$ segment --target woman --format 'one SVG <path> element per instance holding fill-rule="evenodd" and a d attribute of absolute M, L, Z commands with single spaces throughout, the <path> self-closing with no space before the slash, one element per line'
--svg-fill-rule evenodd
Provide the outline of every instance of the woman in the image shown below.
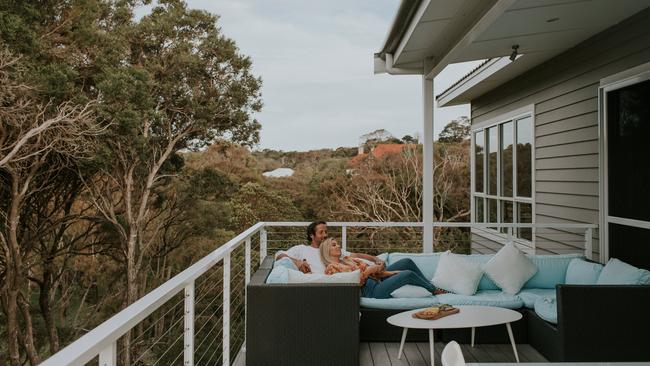
<path fill-rule="evenodd" d="M 384 264 L 380 264 L 369 265 L 362 260 L 356 258 L 346 257 L 341 258 L 341 248 L 334 238 L 329 238 L 320 243 L 320 249 L 321 259 L 326 269 L 324 274 L 330 274 L 360 270 L 361 274 L 360 282 L 363 286 L 362 291 L 362 296 L 370 298 L 390 298 L 393 291 L 407 284 L 423 287 L 434 294 L 435 288 L 424 276 L 411 259 L 403 259 L 386 268 Z"/>

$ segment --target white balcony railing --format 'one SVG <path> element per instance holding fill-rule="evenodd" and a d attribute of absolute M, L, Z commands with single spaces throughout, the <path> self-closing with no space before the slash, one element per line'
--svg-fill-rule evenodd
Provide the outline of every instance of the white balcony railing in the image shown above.
<path fill-rule="evenodd" d="M 245 288 L 253 272 L 268 252 L 306 242 L 305 222 L 261 222 L 254 225 L 98 326 L 42 363 L 46 366 L 81 365 L 97 362 L 102 366 L 113 366 L 126 363 L 133 365 L 161 365 L 176 364 L 183 358 L 183 365 L 217 364 L 230 365 L 245 343 Z M 471 245 L 489 247 L 485 241 L 499 245 L 512 240 L 529 253 L 544 253 L 556 250 L 582 252 L 590 259 L 593 253 L 592 238 L 597 225 L 579 224 L 496 224 L 474 223 L 434 223 L 436 249 L 452 248 L 467 251 L 471 242 L 480 238 L 480 243 Z M 330 236 L 340 237 L 342 246 L 349 250 L 375 254 L 387 251 L 422 252 L 422 223 L 410 222 L 400 223 L 328 222 Z M 130 342 L 124 342 L 126 334 Z"/>

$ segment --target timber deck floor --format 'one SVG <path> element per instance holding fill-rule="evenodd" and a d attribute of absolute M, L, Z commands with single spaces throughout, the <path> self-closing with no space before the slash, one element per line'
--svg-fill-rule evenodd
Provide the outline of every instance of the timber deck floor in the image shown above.
<path fill-rule="evenodd" d="M 429 343 L 422 343 L 406 342 L 404 349 L 404 354 L 401 359 L 396 359 L 399 348 L 399 343 L 364 342 L 360 344 L 360 366 L 430 366 Z M 468 344 L 460 344 L 466 363 L 494 363 L 515 362 L 513 351 L 510 344 L 478 344 L 472 347 Z M 528 362 L 543 363 L 549 362 L 529 344 L 517 344 L 519 358 L 522 363 Z M 435 342 L 434 348 L 435 356 L 435 365 L 442 365 L 439 356 L 447 343 L 441 342 Z M 240 366 L 245 366 L 245 353 L 240 351 L 234 364 Z"/>

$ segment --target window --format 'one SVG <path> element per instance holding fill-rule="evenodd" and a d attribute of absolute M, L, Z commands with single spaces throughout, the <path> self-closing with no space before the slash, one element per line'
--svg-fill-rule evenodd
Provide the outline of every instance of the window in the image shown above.
<path fill-rule="evenodd" d="M 528 114 L 474 130 L 473 138 L 474 170 L 472 185 L 473 189 L 472 196 L 475 222 L 502 223 L 532 223 L 533 214 L 532 203 L 532 195 L 533 169 L 532 165 L 533 143 L 533 122 L 532 115 Z M 532 240 L 532 230 L 528 228 L 518 230 L 514 233 L 517 237 L 528 240 Z M 507 229 L 500 230 L 505 233 Z"/>
<path fill-rule="evenodd" d="M 650 146 L 647 142 L 647 137 L 650 132 L 650 106 L 647 102 L 650 95 L 650 70 L 605 86 L 601 88 L 601 113 L 604 123 L 601 127 L 601 132 L 605 137 L 601 143 L 603 148 L 604 167 L 601 178 L 604 182 L 603 193 L 601 198 L 603 206 L 602 219 L 605 225 L 602 224 L 605 255 L 604 259 L 615 257 L 640 268 L 650 268 L 650 245 L 646 245 L 650 239 L 650 212 L 647 208 L 647 204 L 650 200 L 650 170 L 646 159 L 650 151 Z M 649 63 L 644 69 L 650 69 Z"/>

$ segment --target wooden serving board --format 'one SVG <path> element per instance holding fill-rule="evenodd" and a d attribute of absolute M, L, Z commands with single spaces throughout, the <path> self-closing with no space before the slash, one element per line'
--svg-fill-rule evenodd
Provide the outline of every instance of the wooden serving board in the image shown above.
<path fill-rule="evenodd" d="M 420 312 L 413 313 L 411 317 L 421 319 L 428 320 L 434 320 L 442 318 L 451 315 L 455 314 L 460 312 L 460 309 L 456 308 L 451 309 L 439 311 L 437 314 L 428 316 L 423 314 L 420 314 Z"/>

